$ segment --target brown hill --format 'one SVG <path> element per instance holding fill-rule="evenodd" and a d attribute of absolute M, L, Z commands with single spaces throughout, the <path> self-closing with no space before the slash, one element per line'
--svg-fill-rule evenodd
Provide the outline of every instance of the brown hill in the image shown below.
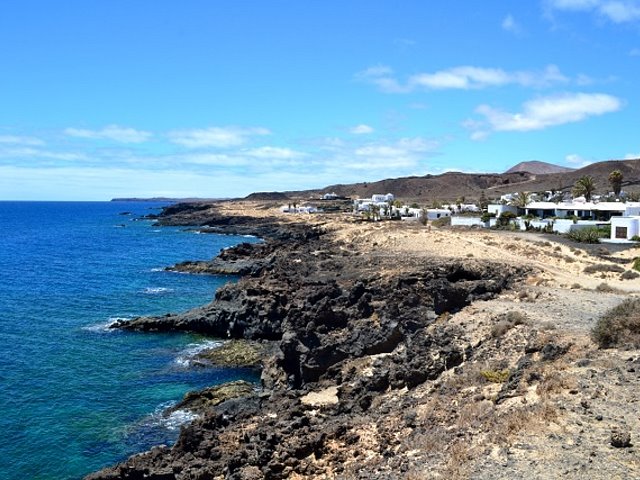
<path fill-rule="evenodd" d="M 255 192 L 246 196 L 243 200 L 262 201 L 285 201 L 290 198 L 284 193 L 280 192 Z"/>
<path fill-rule="evenodd" d="M 541 175 L 536 176 L 525 184 L 520 185 L 518 191 L 529 191 L 531 192 L 549 190 L 569 190 L 580 177 L 589 175 L 594 178 L 598 194 L 605 194 L 611 191 L 608 179 L 609 174 L 614 170 L 618 170 L 622 173 L 624 178 L 622 186 L 623 190 L 630 192 L 636 192 L 640 190 L 640 159 L 632 160 L 613 160 L 594 163 L 580 169 L 567 172 L 551 174 Z"/>
<path fill-rule="evenodd" d="M 526 172 L 519 172 L 496 174 L 475 174 L 452 172 L 439 175 L 429 175 L 417 177 L 407 177 L 352 184 L 341 184 L 328 186 L 322 189 L 293 192 L 286 192 L 286 196 L 300 198 L 319 197 L 322 193 L 333 192 L 346 197 L 360 197 L 365 198 L 377 193 L 392 193 L 398 198 L 425 203 L 436 201 L 454 201 L 459 198 L 478 199 L 483 190 L 489 199 L 496 198 L 503 194 L 522 191 L 533 192 L 552 190 L 570 190 L 579 177 L 590 174 L 595 180 L 598 193 L 609 193 L 608 175 L 614 170 L 620 170 L 624 175 L 623 190 L 630 192 L 640 191 L 640 159 L 633 160 L 614 160 L 595 163 L 580 169 L 557 173 L 537 174 Z"/>
<path fill-rule="evenodd" d="M 521 162 L 507 170 L 505 173 L 526 172 L 534 174 L 545 174 L 569 172 L 574 170 L 574 169 L 540 161 L 527 161 L 525 162 Z"/>

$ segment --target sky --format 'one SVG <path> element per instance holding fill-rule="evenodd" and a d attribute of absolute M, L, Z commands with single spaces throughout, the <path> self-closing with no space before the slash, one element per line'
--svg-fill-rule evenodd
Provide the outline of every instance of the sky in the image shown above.
<path fill-rule="evenodd" d="M 286 191 L 412 175 L 439 174 L 448 171 L 501 172 L 522 161 L 537 160 L 578 168 L 600 160 L 640 157 L 640 0 L 474 0 L 446 1 L 326 0 L 317 2 L 293 0 L 60 0 L 2 0 L 0 6 L 0 200 L 108 200 L 114 197 L 239 197 L 255 191 Z"/>

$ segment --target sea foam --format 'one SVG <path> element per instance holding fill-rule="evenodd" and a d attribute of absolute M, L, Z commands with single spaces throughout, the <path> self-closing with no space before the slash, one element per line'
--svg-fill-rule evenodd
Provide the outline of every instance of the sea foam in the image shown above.
<path fill-rule="evenodd" d="M 174 363 L 182 367 L 189 367 L 194 358 L 200 353 L 204 351 L 213 349 L 218 348 L 223 345 L 223 341 L 213 340 L 207 340 L 200 343 L 196 343 L 188 344 L 185 349 L 181 351 L 174 361 Z"/>

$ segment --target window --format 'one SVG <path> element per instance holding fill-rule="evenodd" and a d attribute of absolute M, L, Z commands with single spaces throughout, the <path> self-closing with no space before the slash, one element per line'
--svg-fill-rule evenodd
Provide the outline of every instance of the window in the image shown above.
<path fill-rule="evenodd" d="M 616 227 L 615 230 L 615 238 L 622 239 L 626 239 L 627 237 L 627 227 Z"/>

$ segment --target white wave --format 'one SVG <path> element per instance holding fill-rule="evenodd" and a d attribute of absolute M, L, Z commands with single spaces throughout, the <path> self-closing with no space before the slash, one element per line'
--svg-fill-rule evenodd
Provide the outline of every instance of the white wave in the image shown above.
<path fill-rule="evenodd" d="M 151 268 L 150 271 L 153 272 L 160 272 L 165 271 L 165 269 L 161 267 L 154 267 L 156 268 Z"/>
<path fill-rule="evenodd" d="M 133 317 L 109 317 L 106 322 L 103 322 L 96 324 L 89 325 L 81 327 L 82 330 L 101 333 L 108 332 L 113 332 L 117 329 L 110 328 L 115 324 L 121 321 L 125 320 L 129 320 Z"/>
<path fill-rule="evenodd" d="M 196 343 L 188 344 L 184 350 L 177 356 L 173 362 L 181 367 L 189 367 L 194 358 L 200 353 L 204 351 L 214 349 L 219 347 L 223 345 L 223 341 L 211 340 L 207 340 L 200 343 Z"/>
<path fill-rule="evenodd" d="M 179 409 L 169 413 L 166 411 L 176 403 L 174 402 L 168 402 L 159 405 L 153 413 L 144 419 L 141 423 L 149 426 L 165 428 L 172 431 L 178 430 L 182 426 L 191 422 L 200 416 L 188 410 Z"/>
<path fill-rule="evenodd" d="M 158 233 L 162 231 L 159 229 L 153 229 L 152 232 L 154 233 Z"/>
<path fill-rule="evenodd" d="M 144 289 L 144 294 L 148 294 L 156 295 L 174 291 L 170 288 L 160 287 L 148 287 Z"/>
<path fill-rule="evenodd" d="M 163 416 L 160 421 L 160 425 L 170 430 L 177 430 L 183 425 L 190 423 L 194 420 L 198 418 L 198 415 L 188 410 L 178 409 L 167 416 Z"/>

